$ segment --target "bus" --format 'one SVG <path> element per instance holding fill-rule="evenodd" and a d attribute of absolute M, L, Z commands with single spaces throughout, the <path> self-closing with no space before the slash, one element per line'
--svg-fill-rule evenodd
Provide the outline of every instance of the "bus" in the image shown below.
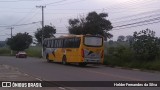
<path fill-rule="evenodd" d="M 43 57 L 47 59 L 48 62 L 59 62 L 63 64 L 77 63 L 78 64 L 81 66 L 86 66 L 88 64 L 102 64 L 104 59 L 104 44 L 103 42 L 104 40 L 102 36 L 84 35 L 72 35 L 70 36 L 64 36 L 57 38 L 48 38 L 44 39 L 43 48 L 44 48 L 44 52 Z"/>

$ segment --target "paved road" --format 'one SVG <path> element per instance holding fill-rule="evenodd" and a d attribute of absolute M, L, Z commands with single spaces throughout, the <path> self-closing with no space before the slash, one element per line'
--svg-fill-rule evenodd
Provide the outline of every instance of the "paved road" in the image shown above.
<path fill-rule="evenodd" d="M 148 72 L 144 72 L 136 70 L 129 70 L 114 68 L 107 67 L 102 65 L 100 66 L 96 66 L 90 65 L 86 67 L 79 67 L 75 65 L 65 65 L 54 63 L 48 63 L 43 59 L 34 58 L 30 58 L 30 57 L 26 59 L 21 58 L 9 57 L 0 56 L 0 63 L 3 64 L 8 65 L 19 68 L 21 71 L 31 75 L 37 77 L 42 80 L 53 81 L 160 81 L 160 73 L 158 72 L 154 73 Z M 106 90 L 105 86 L 104 88 L 71 88 L 69 89 L 78 90 Z M 129 88 L 129 90 L 140 90 L 138 89 L 145 90 L 159 90 L 160 88 L 145 88 L 141 87 L 143 88 Z M 117 90 L 128 90 L 128 88 L 108 88 L 106 89 Z"/>

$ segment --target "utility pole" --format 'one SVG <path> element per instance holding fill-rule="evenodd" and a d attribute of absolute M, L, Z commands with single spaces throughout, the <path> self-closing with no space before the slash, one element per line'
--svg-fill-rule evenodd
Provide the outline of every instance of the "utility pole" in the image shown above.
<path fill-rule="evenodd" d="M 42 10 L 42 41 L 41 39 L 42 45 L 42 50 L 41 55 L 42 53 L 42 59 L 43 57 L 43 42 L 44 36 L 43 35 L 44 29 L 43 31 L 44 27 L 44 8 L 47 6 L 36 6 L 37 8 L 41 8 Z"/>
<path fill-rule="evenodd" d="M 15 28 L 11 27 L 10 30 L 11 28 L 11 39 L 12 37 L 12 30 Z"/>
<path fill-rule="evenodd" d="M 11 29 L 11 39 L 12 37 L 12 30 L 15 28 L 11 27 L 8 29 Z M 11 49 L 11 54 L 12 56 L 13 52 Z"/>

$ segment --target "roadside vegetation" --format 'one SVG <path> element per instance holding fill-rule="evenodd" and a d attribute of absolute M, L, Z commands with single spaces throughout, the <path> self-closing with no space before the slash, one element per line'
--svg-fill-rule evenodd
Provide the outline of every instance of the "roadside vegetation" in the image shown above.
<path fill-rule="evenodd" d="M 160 39 L 156 37 L 155 36 L 155 32 L 148 29 L 137 32 L 135 32 L 133 36 L 126 40 L 125 39 L 123 35 L 123 37 L 121 36 L 116 40 L 118 41 L 111 41 L 107 42 L 106 46 L 105 47 L 106 51 L 104 64 L 111 66 L 118 66 L 123 67 L 136 68 L 143 69 L 156 70 L 160 70 Z"/>
<path fill-rule="evenodd" d="M 25 50 L 28 56 L 31 57 L 35 57 L 40 58 L 41 56 L 41 46 L 30 46 L 29 48 Z M 13 51 L 13 54 L 11 55 L 11 49 L 10 51 L 9 47 L 4 47 L 2 48 L 1 46 L 0 51 L 0 56 L 11 56 L 15 56 L 16 52 L 17 51 Z"/>
<path fill-rule="evenodd" d="M 11 52 L 9 48 L 7 47 L 0 47 L 0 56 L 6 56 L 10 55 L 10 51 Z"/>
<path fill-rule="evenodd" d="M 40 58 L 41 56 L 41 46 L 30 46 L 29 48 L 25 50 L 28 56 L 32 57 L 36 57 Z"/>

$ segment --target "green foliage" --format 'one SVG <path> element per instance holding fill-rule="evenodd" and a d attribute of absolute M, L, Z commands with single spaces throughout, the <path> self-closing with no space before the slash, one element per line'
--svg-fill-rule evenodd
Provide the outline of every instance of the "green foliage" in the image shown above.
<path fill-rule="evenodd" d="M 0 47 L 4 47 L 6 45 L 6 41 L 0 41 Z"/>
<path fill-rule="evenodd" d="M 119 66 L 124 66 L 130 62 L 132 61 L 134 56 L 133 57 L 133 52 L 130 48 L 123 46 L 119 46 L 117 47 L 110 47 L 106 50 L 108 50 L 107 56 L 106 54 L 105 58 L 106 56 L 105 60 L 105 64 L 114 66 L 118 65 Z"/>
<path fill-rule="evenodd" d="M 133 36 L 129 35 L 127 35 L 126 38 L 126 42 L 128 43 L 132 43 L 133 41 Z"/>
<path fill-rule="evenodd" d="M 120 37 L 119 35 L 117 41 L 120 42 L 124 42 L 125 40 L 125 36 L 121 35 Z"/>
<path fill-rule="evenodd" d="M 56 31 L 55 27 L 47 25 L 43 28 L 43 39 L 47 38 L 54 37 L 54 35 L 56 32 Z M 35 31 L 35 36 L 37 40 L 37 42 L 41 44 L 42 42 L 42 28 L 38 28 L 36 32 Z"/>
<path fill-rule="evenodd" d="M 129 68 L 136 68 L 144 70 L 159 70 L 160 72 L 160 58 L 155 59 L 157 60 L 151 61 L 146 61 L 148 62 L 144 61 L 136 60 L 135 56 L 134 55 L 134 51 L 133 53 L 132 49 L 129 48 L 124 46 L 120 46 L 118 47 L 110 47 L 106 50 L 108 50 L 108 53 L 105 55 L 104 60 L 104 64 L 106 65 L 113 66 L 117 66 Z"/>
<path fill-rule="evenodd" d="M 16 51 L 22 51 L 28 48 L 32 42 L 32 36 L 25 32 L 26 33 L 19 33 L 11 38 L 10 37 L 7 41 L 7 45 L 9 45 L 10 49 Z"/>
<path fill-rule="evenodd" d="M 109 31 L 113 28 L 110 21 L 105 18 L 109 15 L 106 13 L 102 13 L 98 14 L 95 12 L 90 12 L 87 17 L 83 18 L 85 17 L 82 17 L 78 19 L 71 19 L 69 20 L 69 24 L 70 26 L 68 28 L 70 34 L 74 34 L 78 35 L 83 34 L 83 35 L 87 34 L 96 35 L 101 35 L 105 37 L 106 38 L 110 38 L 114 36 L 107 32 Z"/>
<path fill-rule="evenodd" d="M 10 55 L 10 51 L 11 52 L 9 48 L 5 47 L 1 48 L 0 49 L 0 56 L 6 55 Z"/>
<path fill-rule="evenodd" d="M 155 32 L 148 29 L 144 30 L 143 30 L 139 32 L 140 33 L 134 32 L 134 36 L 132 45 L 131 43 L 133 49 L 135 52 L 135 54 L 138 60 L 150 61 L 155 60 L 156 56 L 158 56 L 159 50 L 160 50 L 159 45 L 159 39 L 155 37 Z"/>
<path fill-rule="evenodd" d="M 29 48 L 25 50 L 28 56 L 31 57 L 39 57 L 37 58 L 41 57 L 41 51 L 42 47 L 38 46 L 30 46 Z M 10 52 L 11 54 L 11 50 L 7 47 L 2 47 L 4 48 L 0 48 L 0 56 L 3 56 L 6 55 L 4 56 L 8 55 L 6 56 L 11 55 Z M 17 54 L 15 53 L 17 52 L 13 51 L 13 55 Z"/>
<path fill-rule="evenodd" d="M 109 43 L 104 43 L 106 44 L 105 47 L 105 55 L 104 64 L 111 66 L 116 66 L 134 68 L 151 70 L 159 70 L 160 72 L 160 39 L 156 37 L 155 36 L 155 32 L 148 29 L 144 30 L 143 30 L 138 33 L 136 32 L 135 31 L 134 36 L 126 36 L 126 40 L 122 42 L 112 41 L 107 42 Z M 130 42 L 130 46 L 129 44 Z"/>
<path fill-rule="evenodd" d="M 41 51 L 42 47 L 34 46 L 29 47 L 26 51 L 27 55 L 31 57 L 41 57 Z"/>

